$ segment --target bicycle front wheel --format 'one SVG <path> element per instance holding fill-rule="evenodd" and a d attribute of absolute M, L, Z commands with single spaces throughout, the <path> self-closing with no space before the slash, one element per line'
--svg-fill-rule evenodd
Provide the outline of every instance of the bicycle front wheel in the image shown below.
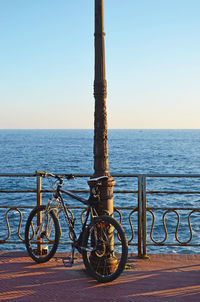
<path fill-rule="evenodd" d="M 114 280 L 121 274 L 124 269 L 127 260 L 128 250 L 128 246 L 126 236 L 124 231 L 120 224 L 113 218 L 109 216 L 99 216 L 94 219 L 85 231 L 83 235 L 83 250 L 82 255 L 85 266 L 89 274 L 100 282 L 109 282 Z"/>
<path fill-rule="evenodd" d="M 46 207 L 43 205 L 33 209 L 30 214 L 26 223 L 25 232 L 25 243 L 28 253 L 32 258 L 32 259 L 38 263 L 42 263 L 47 261 L 51 259 L 54 255 L 57 249 L 59 241 L 60 235 L 60 228 L 58 220 L 53 210 L 50 210 L 47 214 L 45 211 Z"/>

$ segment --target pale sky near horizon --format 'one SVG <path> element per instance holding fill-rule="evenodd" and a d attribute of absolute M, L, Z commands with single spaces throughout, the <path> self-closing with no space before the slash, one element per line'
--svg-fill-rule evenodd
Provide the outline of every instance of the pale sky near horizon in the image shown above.
<path fill-rule="evenodd" d="M 94 104 L 93 91 L 94 69 L 94 0 L 0 0 L 0 31 L 1 35 L 0 76 L 0 129 L 30 129 L 53 128 L 70 129 L 81 128 L 85 129 L 93 128 L 93 118 Z M 108 92 L 107 103 L 109 128 L 134 128 L 138 129 L 167 128 L 185 129 L 200 128 L 200 86 L 199 82 L 200 70 L 200 0 L 120 0 L 104 0 L 105 16 L 106 75 L 108 84 Z"/>

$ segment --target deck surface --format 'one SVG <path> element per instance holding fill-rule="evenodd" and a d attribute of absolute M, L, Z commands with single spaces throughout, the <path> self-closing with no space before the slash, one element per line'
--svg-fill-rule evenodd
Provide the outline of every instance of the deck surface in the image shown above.
<path fill-rule="evenodd" d="M 23 252 L 0 252 L 0 301 L 48 302 L 55 301 L 61 302 L 68 301 L 72 302 L 109 301 L 128 301 L 141 302 L 146 301 L 150 302 L 163 301 L 190 302 L 200 301 L 200 255 L 174 255 L 164 254 L 150 255 L 150 259 L 145 260 L 139 259 L 133 255 L 129 255 L 128 264 L 132 267 L 126 270 L 118 279 L 110 283 L 104 284 L 98 283 L 86 274 L 81 258 L 77 259 L 72 268 L 66 268 L 61 260 L 62 255 L 58 254 L 48 262 L 43 264 L 37 264 Z"/>

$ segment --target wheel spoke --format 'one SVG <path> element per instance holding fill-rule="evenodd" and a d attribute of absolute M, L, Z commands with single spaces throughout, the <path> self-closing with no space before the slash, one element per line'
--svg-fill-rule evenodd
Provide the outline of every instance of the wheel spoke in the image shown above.
<path fill-rule="evenodd" d="M 126 262 L 128 249 L 127 246 L 127 240 L 124 232 L 122 228 L 118 222 L 112 218 L 108 216 L 100 216 L 95 218 L 83 235 L 83 245 L 85 249 L 82 255 L 84 263 L 88 272 L 100 282 L 108 282 L 113 280 L 117 278 L 122 272 L 124 268 Z M 95 249 L 91 251 L 89 248 L 91 247 Z"/>
<path fill-rule="evenodd" d="M 25 235 L 25 241 L 27 250 L 29 254 L 35 261 L 39 263 L 48 261 L 55 253 L 58 245 L 60 234 L 60 230 L 58 221 L 53 211 L 51 211 L 48 213 L 45 212 L 46 209 L 45 206 L 41 206 L 35 208 L 30 214 L 26 224 Z M 43 217 L 40 221 L 38 217 Z M 42 224 L 38 225 L 38 223 L 39 222 Z"/>

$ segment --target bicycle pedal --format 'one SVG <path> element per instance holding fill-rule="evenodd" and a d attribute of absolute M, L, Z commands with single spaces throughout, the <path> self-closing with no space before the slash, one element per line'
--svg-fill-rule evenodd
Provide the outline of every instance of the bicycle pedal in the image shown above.
<path fill-rule="evenodd" d="M 66 267 L 72 267 L 73 263 L 74 263 L 74 259 L 70 257 L 64 257 L 66 258 L 62 258 L 63 265 Z"/>

